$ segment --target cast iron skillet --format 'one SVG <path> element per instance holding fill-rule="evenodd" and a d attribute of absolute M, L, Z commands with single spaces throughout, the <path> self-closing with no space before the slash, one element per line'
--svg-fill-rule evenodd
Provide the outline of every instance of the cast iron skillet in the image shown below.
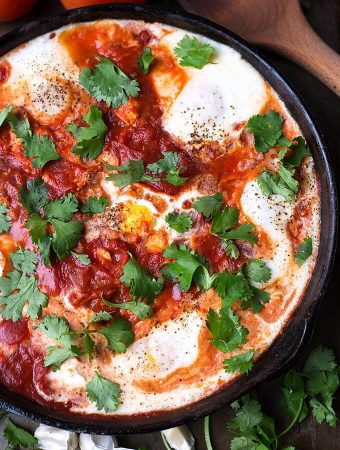
<path fill-rule="evenodd" d="M 78 9 L 32 22 L 0 38 L 0 54 L 4 54 L 17 46 L 38 36 L 68 24 L 108 18 L 121 19 L 136 19 L 161 22 L 204 35 L 217 41 L 227 44 L 238 52 L 257 69 L 273 87 L 285 103 L 292 116 L 298 123 L 312 152 L 319 180 L 321 197 L 321 232 L 318 256 L 314 273 L 300 305 L 290 320 L 284 331 L 265 354 L 255 365 L 250 374 L 242 377 L 204 399 L 193 404 L 176 410 L 132 416 L 121 416 L 117 418 L 104 417 L 100 418 L 73 414 L 42 406 L 7 389 L 0 385 L 0 408 L 17 414 L 26 416 L 46 424 L 79 432 L 109 434 L 122 434 L 148 432 L 172 427 L 209 414 L 213 411 L 229 403 L 251 389 L 257 384 L 284 371 L 294 361 L 311 334 L 319 305 L 327 284 L 334 255 L 336 239 L 337 201 L 333 177 L 324 143 L 316 127 L 299 98 L 289 85 L 267 61 L 237 36 L 221 27 L 199 17 L 181 12 L 174 12 L 133 5 L 106 5 L 95 7 Z"/>

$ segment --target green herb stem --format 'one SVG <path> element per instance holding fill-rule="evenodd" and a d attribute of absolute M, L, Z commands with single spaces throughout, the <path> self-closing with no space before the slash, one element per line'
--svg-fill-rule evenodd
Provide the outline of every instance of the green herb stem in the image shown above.
<path fill-rule="evenodd" d="M 204 434 L 207 450 L 213 450 L 210 434 L 210 416 L 206 416 L 204 420 Z"/>
<path fill-rule="evenodd" d="M 300 400 L 300 404 L 296 414 L 292 421 L 287 428 L 283 430 L 280 434 L 276 436 L 276 440 L 278 440 L 283 436 L 289 432 L 294 426 L 298 420 L 299 417 L 302 409 L 303 404 L 303 400 Z"/>

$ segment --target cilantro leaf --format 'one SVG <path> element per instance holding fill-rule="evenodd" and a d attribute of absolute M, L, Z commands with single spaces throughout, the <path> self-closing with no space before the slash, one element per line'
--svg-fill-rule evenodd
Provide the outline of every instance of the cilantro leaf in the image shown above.
<path fill-rule="evenodd" d="M 131 325 L 129 321 L 124 319 L 117 318 L 113 320 L 112 324 L 108 326 L 95 331 L 105 336 L 107 340 L 109 349 L 114 352 L 124 353 L 129 345 L 134 342 L 134 335 Z"/>
<path fill-rule="evenodd" d="M 142 300 L 147 300 L 150 304 L 155 298 L 155 297 L 161 293 L 163 286 L 163 280 L 161 279 L 156 280 L 151 277 L 143 267 L 141 267 L 135 259 L 131 257 L 127 263 L 123 267 L 123 274 L 120 278 L 120 280 L 124 285 L 130 289 L 130 293 L 135 301 Z"/>
<path fill-rule="evenodd" d="M 145 74 L 147 74 L 149 72 L 151 63 L 152 63 L 155 58 L 152 53 L 152 51 L 150 47 L 146 47 L 140 56 L 138 60 L 138 65 L 141 71 Z"/>
<path fill-rule="evenodd" d="M 95 106 L 91 106 L 90 110 L 83 116 L 85 122 L 87 123 L 88 127 L 79 127 L 73 124 L 70 124 L 65 128 L 73 134 L 77 141 L 76 145 L 72 150 L 73 153 L 77 155 L 82 159 L 86 158 L 90 160 L 96 159 L 102 151 L 104 142 L 105 135 L 107 131 L 107 127 L 104 122 L 102 116 L 102 111 Z"/>
<path fill-rule="evenodd" d="M 189 214 L 183 213 L 168 213 L 165 218 L 165 221 L 168 223 L 169 227 L 175 230 L 180 233 L 184 233 L 186 232 L 192 227 L 193 223 L 192 219 L 190 218 Z"/>
<path fill-rule="evenodd" d="M 11 227 L 11 220 L 9 216 L 8 215 L 9 209 L 4 203 L 0 202 L 0 233 L 7 232 Z"/>
<path fill-rule="evenodd" d="M 246 352 L 229 358 L 224 360 L 223 362 L 224 366 L 226 372 L 234 372 L 238 371 L 242 374 L 246 374 L 247 373 L 252 369 L 253 365 L 253 361 L 254 351 L 250 350 Z"/>
<path fill-rule="evenodd" d="M 282 390 L 282 394 L 283 404 L 289 416 L 294 419 L 300 409 L 300 413 L 298 417 L 298 422 L 302 422 L 308 415 L 309 413 L 305 399 L 308 397 L 305 391 L 304 380 L 299 374 L 294 371 L 290 371 L 284 378 L 284 386 Z"/>
<path fill-rule="evenodd" d="M 92 196 L 87 198 L 85 203 L 81 206 L 80 210 L 84 213 L 91 214 L 104 213 L 105 209 L 108 204 L 108 200 L 107 198 L 103 196 L 97 197 Z"/>
<path fill-rule="evenodd" d="M 98 313 L 96 313 L 92 315 L 89 321 L 89 324 L 104 321 L 108 321 L 112 320 L 112 317 L 110 313 L 106 311 L 101 311 Z M 105 304 L 105 301 L 104 302 Z"/>
<path fill-rule="evenodd" d="M 221 211 L 216 212 L 213 214 L 212 227 L 212 232 L 216 234 L 222 234 L 231 228 L 237 225 L 239 216 L 239 210 L 236 208 L 232 208 L 227 206 Z"/>
<path fill-rule="evenodd" d="M 225 251 L 227 256 L 231 255 L 231 258 L 236 259 L 240 256 L 240 253 L 238 248 L 235 243 L 231 240 L 221 240 L 221 246 Z"/>
<path fill-rule="evenodd" d="M 11 105 L 9 105 L 0 110 L 0 127 L 1 127 L 8 117 L 12 111 L 13 110 L 13 106 Z"/>
<path fill-rule="evenodd" d="M 75 346 L 61 348 L 56 346 L 47 347 L 47 354 L 44 359 L 44 363 L 45 367 L 51 367 L 52 371 L 56 371 L 60 369 L 61 364 L 68 359 L 77 356 L 81 355 L 81 351 Z"/>
<path fill-rule="evenodd" d="M 82 86 L 98 101 L 105 101 L 108 107 L 118 108 L 123 104 L 128 102 L 129 97 L 137 97 L 140 90 L 137 80 L 132 80 L 123 72 L 110 60 L 106 58 L 101 58 L 100 62 L 96 65 L 94 70 L 85 67 L 80 74 L 79 81 Z"/>
<path fill-rule="evenodd" d="M 207 318 L 207 325 L 212 337 L 212 344 L 218 349 L 223 352 L 231 351 L 237 349 L 240 345 L 245 343 L 248 332 L 245 328 L 240 325 L 238 316 L 233 314 L 232 310 L 227 308 L 222 308 L 219 313 L 211 309 L 209 310 Z"/>
<path fill-rule="evenodd" d="M 47 204 L 48 200 L 48 193 L 47 188 L 45 184 L 41 178 L 37 178 L 30 181 L 28 181 L 26 187 L 21 188 L 19 192 L 20 194 L 20 201 L 25 208 L 29 213 L 40 213 L 40 210 Z"/>
<path fill-rule="evenodd" d="M 257 313 L 261 311 L 262 311 L 263 308 L 265 303 L 268 303 L 270 299 L 270 295 L 267 291 L 259 289 L 253 286 L 249 286 L 253 294 L 252 297 L 243 300 L 242 305 L 242 309 L 244 310 L 250 307 L 251 307 L 253 313 Z"/>
<path fill-rule="evenodd" d="M 113 308 L 122 309 L 130 311 L 137 317 L 143 320 L 152 316 L 153 311 L 151 306 L 146 304 L 142 302 L 132 301 L 121 303 L 113 303 L 108 301 L 103 298 L 103 302 L 108 306 L 112 307 Z"/>
<path fill-rule="evenodd" d="M 265 447 L 260 448 L 260 445 L 257 440 L 250 437 L 242 436 L 240 437 L 236 437 L 231 440 L 231 443 L 230 450 L 269 450 L 267 449 L 269 448 Z"/>
<path fill-rule="evenodd" d="M 246 277 L 255 282 L 260 283 L 269 281 L 271 277 L 271 271 L 269 267 L 267 266 L 265 262 L 259 259 L 251 259 L 247 264 L 244 270 Z"/>
<path fill-rule="evenodd" d="M 242 224 L 238 227 L 232 230 L 225 232 L 224 233 L 220 235 L 220 237 L 227 240 L 234 239 L 245 240 L 249 242 L 251 244 L 255 244 L 257 241 L 257 237 L 254 233 L 255 228 L 253 224 L 247 223 L 243 223 L 245 224 Z"/>
<path fill-rule="evenodd" d="M 298 191 L 298 182 L 294 178 L 292 172 L 288 171 L 281 163 L 277 174 L 264 170 L 257 179 L 257 181 L 263 193 L 268 196 L 274 195 L 274 194 L 283 196 L 285 200 L 290 204 Z"/>
<path fill-rule="evenodd" d="M 108 170 L 115 170 L 120 173 L 114 174 L 109 174 L 105 179 L 109 181 L 113 181 L 116 186 L 120 188 L 124 187 L 133 183 L 143 181 L 159 181 L 159 180 L 145 174 L 144 168 L 144 164 L 142 160 L 130 160 L 121 166 L 117 166 L 107 165 Z"/>
<path fill-rule="evenodd" d="M 71 254 L 77 259 L 84 265 L 90 265 L 91 263 L 91 261 L 87 254 L 79 254 L 72 251 L 71 250 Z"/>
<path fill-rule="evenodd" d="M 166 258 L 174 259 L 175 261 L 166 264 L 163 269 L 162 272 L 164 276 L 178 282 L 179 284 L 179 289 L 186 291 L 190 289 L 192 282 L 195 282 L 201 290 L 205 290 L 209 288 L 211 284 L 211 279 L 207 268 L 201 256 L 196 254 L 188 249 L 185 245 L 182 244 L 177 247 L 173 244 L 171 246 L 166 248 L 163 253 Z"/>
<path fill-rule="evenodd" d="M 50 222 L 54 229 L 51 244 L 59 260 L 65 257 L 70 251 L 70 250 L 76 246 L 82 236 L 83 228 L 83 223 L 77 219 L 77 221 L 65 222 L 55 219 L 51 219 Z"/>
<path fill-rule="evenodd" d="M 210 63 L 215 51 L 213 47 L 208 43 L 203 43 L 199 41 L 196 37 L 190 37 L 189 35 L 185 35 L 178 43 L 174 50 L 175 55 L 179 58 L 180 66 L 189 66 L 194 67 L 198 69 L 202 69 L 206 64 Z"/>
<path fill-rule="evenodd" d="M 86 334 L 84 340 L 84 354 L 89 356 L 91 358 L 95 348 L 95 343 L 93 339 L 92 339 L 90 335 Z"/>
<path fill-rule="evenodd" d="M 11 255 L 14 266 L 14 270 L 6 275 L 0 278 L 0 305 L 4 306 L 0 313 L 4 319 L 9 319 L 16 321 L 22 319 L 22 312 L 25 304 L 28 303 L 27 316 L 33 319 L 37 319 L 41 312 L 42 307 L 46 305 L 48 301 L 47 297 L 39 290 L 37 282 L 33 274 L 37 263 L 36 255 L 32 252 L 21 249 Z"/>
<path fill-rule="evenodd" d="M 33 242 L 38 244 L 40 248 L 40 243 L 42 243 L 45 239 L 47 235 L 47 222 L 43 219 L 41 217 L 38 213 L 33 213 L 31 214 L 30 214 L 26 222 L 26 227 L 28 228 L 30 237 L 31 237 Z"/>
<path fill-rule="evenodd" d="M 71 337 L 67 334 L 70 330 L 69 326 L 65 318 L 60 318 L 53 314 L 44 317 L 45 318 L 40 323 L 37 328 L 44 334 L 48 337 L 62 344 L 67 347 L 71 347 L 72 342 Z"/>
<path fill-rule="evenodd" d="M 47 135 L 39 136 L 32 133 L 30 125 L 27 119 L 22 120 L 22 121 L 16 118 L 13 113 L 9 113 L 8 120 L 11 127 L 17 138 L 22 139 L 25 148 L 24 152 L 25 156 L 32 158 L 32 167 L 42 168 L 47 162 L 60 159 L 60 156 L 56 149 L 55 145 L 51 139 Z"/>
<path fill-rule="evenodd" d="M 52 219 L 56 219 L 60 221 L 66 222 L 70 221 L 75 213 L 78 209 L 78 202 L 74 194 L 70 193 L 67 195 L 59 198 L 55 200 L 51 201 L 44 207 L 46 217 L 50 222 Z"/>
<path fill-rule="evenodd" d="M 263 415 L 260 404 L 257 400 L 255 396 L 248 394 L 243 396 L 240 401 L 235 402 L 231 404 L 232 407 L 236 413 L 235 417 L 230 425 L 230 429 L 234 431 L 238 431 L 238 430 L 242 433 L 247 433 L 252 431 L 252 429 L 260 425 L 263 419 Z"/>
<path fill-rule="evenodd" d="M 235 274 L 226 271 L 216 275 L 214 278 L 213 285 L 216 289 L 219 296 L 222 300 L 222 308 L 229 307 L 236 301 L 240 300 L 244 301 L 249 299 L 253 296 L 253 292 L 249 286 L 248 282 L 244 275 L 240 272 Z"/>
<path fill-rule="evenodd" d="M 285 146 L 290 145 L 291 142 L 283 135 L 282 129 L 284 118 L 280 114 L 273 110 L 271 110 L 267 113 L 262 115 L 260 114 L 252 116 L 249 120 L 246 126 L 246 130 L 252 133 L 254 138 L 255 147 L 257 151 L 263 153 L 267 152 L 270 148 L 283 145 Z"/>
<path fill-rule="evenodd" d="M 310 354 L 305 364 L 303 370 L 303 375 L 308 376 L 316 371 L 333 371 L 338 367 L 335 360 L 335 356 L 333 351 L 327 348 L 321 347 L 323 346 L 319 346 L 313 350 Z"/>
<path fill-rule="evenodd" d="M 295 257 L 296 262 L 298 265 L 302 265 L 312 254 L 313 248 L 312 240 L 310 237 L 306 237 L 303 242 L 299 244 Z"/>
<path fill-rule="evenodd" d="M 193 208 L 200 213 L 202 213 L 206 218 L 210 218 L 219 211 L 222 206 L 223 202 L 223 198 L 222 193 L 217 193 L 213 195 L 203 196 L 197 199 L 193 204 Z"/>
<path fill-rule="evenodd" d="M 116 411 L 120 403 L 121 390 L 118 384 L 110 381 L 100 376 L 100 375 L 97 371 L 94 378 L 86 385 L 86 390 L 88 398 L 92 401 L 96 403 L 96 406 L 99 411 L 103 409 L 107 413 Z"/>
<path fill-rule="evenodd" d="M 310 401 L 310 405 L 312 409 L 312 413 L 317 423 L 321 424 L 324 421 L 328 423 L 331 427 L 335 427 L 337 421 L 336 414 L 332 406 L 321 403 L 317 398 L 312 398 Z"/>
<path fill-rule="evenodd" d="M 282 160 L 284 166 L 288 169 L 292 169 L 300 166 L 304 158 L 311 156 L 311 154 L 307 146 L 305 140 L 301 137 L 303 136 L 299 136 L 294 138 L 292 144 L 289 148 L 291 149 L 291 153 L 289 156 L 285 156 Z"/>
<path fill-rule="evenodd" d="M 8 419 L 6 425 L 4 429 L 4 436 L 8 444 L 10 449 L 14 449 L 18 447 L 31 448 L 36 448 L 38 442 L 36 438 L 29 432 L 18 426 L 11 421 L 13 420 Z"/>
<path fill-rule="evenodd" d="M 180 167 L 177 169 L 179 158 L 178 153 L 174 152 L 166 151 L 168 152 L 164 152 L 164 157 L 156 162 L 148 165 L 147 167 L 151 172 L 156 173 L 166 173 L 165 181 L 175 186 L 179 186 L 186 182 L 187 178 L 180 177 L 180 173 L 183 171 L 183 167 Z"/>

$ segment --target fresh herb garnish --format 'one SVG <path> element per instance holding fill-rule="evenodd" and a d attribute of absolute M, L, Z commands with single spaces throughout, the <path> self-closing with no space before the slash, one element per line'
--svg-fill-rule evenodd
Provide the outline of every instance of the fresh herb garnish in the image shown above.
<path fill-rule="evenodd" d="M 82 159 L 86 158 L 90 160 L 96 159 L 102 151 L 104 142 L 105 135 L 107 131 L 107 127 L 104 122 L 102 116 L 102 111 L 95 106 L 91 106 L 90 110 L 83 116 L 84 120 L 88 125 L 88 127 L 79 127 L 73 124 L 67 125 L 67 130 L 71 132 L 77 140 L 77 144 L 72 150 L 73 153 L 77 155 Z"/>
<path fill-rule="evenodd" d="M 166 258 L 174 259 L 174 262 L 170 262 L 165 265 L 162 271 L 164 276 L 178 282 L 179 288 L 184 291 L 188 291 L 194 281 L 201 290 L 207 290 L 211 284 L 211 278 L 207 267 L 202 256 L 195 253 L 182 244 L 177 247 L 173 243 L 171 246 L 165 249 L 163 253 Z"/>
<path fill-rule="evenodd" d="M 105 209 L 108 204 L 108 200 L 107 198 L 103 196 L 97 197 L 92 196 L 87 198 L 85 203 L 81 205 L 80 209 L 82 213 L 93 214 L 102 213 L 106 210 Z"/>
<path fill-rule="evenodd" d="M 98 410 L 103 410 L 107 413 L 116 411 L 120 403 L 121 390 L 118 383 L 112 382 L 104 378 L 96 371 L 94 378 L 86 385 L 86 390 L 88 398 L 95 403 Z"/>
<path fill-rule="evenodd" d="M 279 166 L 278 173 L 273 173 L 267 170 L 264 170 L 257 179 L 257 181 L 263 193 L 267 196 L 276 195 L 280 195 L 289 203 L 291 203 L 295 195 L 297 194 L 299 187 L 297 180 L 295 180 L 293 172 L 285 168 L 282 163 Z"/>
<path fill-rule="evenodd" d="M 178 43 L 174 50 L 175 55 L 179 58 L 180 64 L 182 66 L 187 66 L 194 67 L 198 69 L 202 69 L 206 64 L 210 63 L 215 51 L 213 47 L 208 43 L 203 43 L 199 41 L 196 37 L 190 37 L 189 35 L 185 35 Z"/>
<path fill-rule="evenodd" d="M 271 110 L 267 113 L 262 115 L 260 114 L 252 116 L 249 120 L 245 129 L 253 134 L 255 147 L 258 152 L 265 153 L 271 148 L 279 146 L 288 146 L 292 143 L 284 136 L 282 129 L 284 118 L 280 114 L 273 110 Z"/>
<path fill-rule="evenodd" d="M 27 183 L 27 186 L 20 190 L 20 198 L 21 202 L 29 214 L 26 224 L 33 242 L 38 245 L 45 264 L 50 264 L 50 252 L 52 247 L 59 260 L 64 258 L 78 243 L 82 235 L 83 227 L 83 223 L 78 220 L 72 220 L 75 213 L 78 209 L 78 201 L 72 193 L 52 201 L 48 201 L 47 194 L 48 194 L 46 186 L 41 179 L 36 179 Z M 53 229 L 52 236 L 48 232 L 47 224 L 52 225 Z M 41 217 L 42 210 L 44 210 L 44 218 Z"/>
<path fill-rule="evenodd" d="M 79 81 L 82 86 L 98 101 L 105 101 L 108 107 L 119 108 L 122 104 L 127 103 L 130 97 L 137 97 L 140 90 L 138 82 L 139 81 L 131 79 L 123 72 L 110 60 L 106 58 L 101 58 L 100 62 L 96 65 L 94 70 L 85 67 L 80 74 Z"/>
<path fill-rule="evenodd" d="M 207 325 L 212 336 L 212 344 L 218 349 L 223 352 L 231 351 L 236 349 L 241 345 L 245 343 L 248 332 L 239 322 L 238 316 L 234 314 L 230 308 L 222 308 L 219 313 L 211 309 L 209 310 L 207 318 Z"/>
<path fill-rule="evenodd" d="M 106 180 L 115 182 L 114 183 L 117 187 L 121 188 L 136 182 L 147 181 L 159 181 L 159 179 L 156 179 L 146 174 L 145 173 L 144 164 L 143 160 L 130 160 L 121 166 L 117 166 L 107 165 L 107 169 L 112 170 L 120 172 L 115 174 L 109 174 L 106 178 Z"/>
<path fill-rule="evenodd" d="M 298 265 L 302 265 L 312 254 L 313 249 L 312 240 L 310 237 L 306 237 L 303 242 L 299 244 L 295 257 L 296 262 Z"/>
<path fill-rule="evenodd" d="M 11 220 L 8 214 L 9 213 L 9 209 L 4 203 L 0 202 L 0 233 L 8 232 L 11 227 Z"/>
<path fill-rule="evenodd" d="M 149 72 L 151 63 L 152 63 L 155 58 L 152 53 L 152 51 L 150 47 L 146 47 L 140 56 L 138 60 L 138 65 L 141 71 L 145 74 L 147 74 Z"/>
<path fill-rule="evenodd" d="M 46 306 L 48 300 L 46 296 L 39 290 L 37 281 L 34 275 L 38 261 L 37 255 L 28 250 L 20 249 L 10 255 L 14 269 L 6 275 L 0 278 L 0 305 L 5 307 L 0 310 L 0 315 L 5 319 L 10 319 L 14 321 L 21 320 L 24 306 L 28 302 L 28 307 L 26 312 L 27 316 L 34 320 L 38 318 L 41 312 L 42 307 Z"/>
<path fill-rule="evenodd" d="M 249 260 L 244 270 L 246 277 L 247 277 L 253 281 L 259 283 L 268 282 L 271 277 L 271 271 L 269 267 L 265 264 L 265 262 L 259 259 L 253 259 Z"/>
<path fill-rule="evenodd" d="M 293 139 L 292 143 L 289 147 L 290 151 L 289 155 L 287 157 L 287 148 L 282 159 L 283 165 L 288 169 L 292 169 L 300 166 L 304 158 L 311 156 L 311 154 L 307 146 L 305 141 L 302 136 L 298 136 Z"/>
<path fill-rule="evenodd" d="M 7 422 L 3 433 L 8 445 L 7 450 L 12 449 L 22 448 L 34 449 L 38 449 L 38 442 L 36 438 L 29 432 L 13 423 L 11 419 L 7 419 Z"/>
<path fill-rule="evenodd" d="M 151 306 L 144 303 L 145 302 L 137 301 L 130 301 L 122 303 L 113 303 L 103 298 L 102 297 L 103 302 L 108 306 L 114 308 L 120 309 L 127 310 L 133 313 L 138 318 L 143 320 L 152 316 L 153 311 Z"/>
<path fill-rule="evenodd" d="M 91 263 L 91 261 L 88 255 L 84 254 L 79 254 L 72 251 L 71 250 L 71 254 L 77 259 L 84 265 L 90 265 Z"/>
<path fill-rule="evenodd" d="M 254 353 L 253 349 L 248 351 L 226 359 L 223 362 L 225 371 L 228 372 L 235 372 L 237 371 L 243 374 L 247 373 L 252 369 L 253 365 L 253 359 Z"/>
<path fill-rule="evenodd" d="M 5 121 L 6 121 L 13 109 L 13 106 L 11 105 L 9 105 L 0 110 L 0 127 L 2 126 Z"/>
<path fill-rule="evenodd" d="M 130 294 L 135 301 L 145 300 L 149 303 L 152 303 L 156 296 L 160 294 L 163 288 L 163 281 L 161 278 L 157 280 L 151 277 L 145 269 L 139 265 L 135 259 L 131 257 L 127 263 L 123 267 L 123 274 L 120 278 L 120 280 L 124 285 L 130 289 Z"/>
<path fill-rule="evenodd" d="M 192 226 L 193 223 L 191 218 L 190 218 L 189 214 L 183 213 L 168 213 L 165 218 L 165 221 L 168 223 L 169 227 L 175 230 L 180 233 L 184 233 L 188 231 Z"/>
<path fill-rule="evenodd" d="M 56 149 L 55 145 L 51 139 L 46 135 L 39 136 L 32 132 L 28 119 L 20 120 L 11 112 L 9 112 L 6 117 L 16 137 L 22 140 L 24 145 L 24 153 L 28 158 L 32 158 L 32 166 L 38 168 L 42 168 L 47 162 L 60 159 L 60 156 Z"/>
<path fill-rule="evenodd" d="M 179 163 L 179 158 L 178 153 L 168 151 L 163 154 L 164 157 L 156 162 L 148 165 L 147 167 L 151 172 L 159 174 L 160 173 L 165 173 L 166 175 L 164 181 L 175 186 L 179 186 L 183 184 L 187 181 L 187 178 L 181 177 L 180 174 L 184 169 L 180 166 L 177 170 L 178 161 Z"/>
<path fill-rule="evenodd" d="M 206 218 L 210 218 L 220 210 L 223 204 L 223 198 L 222 193 L 216 193 L 216 194 L 205 196 L 199 197 L 193 204 L 193 208 L 200 213 L 202 213 Z"/>

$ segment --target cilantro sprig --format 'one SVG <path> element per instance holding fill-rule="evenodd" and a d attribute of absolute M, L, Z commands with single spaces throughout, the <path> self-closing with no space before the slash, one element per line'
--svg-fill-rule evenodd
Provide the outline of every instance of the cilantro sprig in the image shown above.
<path fill-rule="evenodd" d="M 185 170 L 181 166 L 177 168 L 179 160 L 178 153 L 169 151 L 165 151 L 163 155 L 164 157 L 156 162 L 148 165 L 147 167 L 151 172 L 159 174 L 159 173 L 163 173 L 167 176 L 163 180 L 175 186 L 179 186 L 183 184 L 187 181 L 187 178 L 181 177 L 180 174 Z"/>
<path fill-rule="evenodd" d="M 88 398 L 96 404 L 98 411 L 103 410 L 107 413 L 116 411 L 120 403 L 121 390 L 119 384 L 111 381 L 104 378 L 96 371 L 94 378 L 86 385 L 86 390 Z"/>
<path fill-rule="evenodd" d="M 8 216 L 9 210 L 9 209 L 4 203 L 0 202 L 0 233 L 3 233 L 9 231 L 11 227 L 11 219 L 9 215 Z"/>
<path fill-rule="evenodd" d="M 248 330 L 239 323 L 239 319 L 230 308 L 223 308 L 218 312 L 212 309 L 209 310 L 207 318 L 207 325 L 212 337 L 211 343 L 218 349 L 223 352 L 228 352 L 236 349 L 241 345 L 246 343 L 246 338 L 248 334 Z"/>
<path fill-rule="evenodd" d="M 137 97 L 140 90 L 138 81 L 131 79 L 110 60 L 106 58 L 101 58 L 100 61 L 93 70 L 89 68 L 84 68 L 80 74 L 79 79 L 80 84 L 98 101 L 105 101 L 108 107 L 118 108 L 124 104 L 127 103 L 130 97 Z"/>
<path fill-rule="evenodd" d="M 246 374 L 252 369 L 253 365 L 254 350 L 250 350 L 248 351 L 228 358 L 223 361 L 225 372 L 238 372 L 242 374 Z"/>
<path fill-rule="evenodd" d="M 106 210 L 105 209 L 108 204 L 108 200 L 106 197 L 102 196 L 98 197 L 91 196 L 86 199 L 85 203 L 81 205 L 80 210 L 81 212 L 89 214 L 95 214 L 102 213 Z"/>
<path fill-rule="evenodd" d="M 174 50 L 175 55 L 179 58 L 180 65 L 193 67 L 198 69 L 202 69 L 206 65 L 211 62 L 212 57 L 214 56 L 215 50 L 209 43 L 203 43 L 195 37 L 190 37 L 189 35 L 185 35 L 178 43 Z"/>
<path fill-rule="evenodd" d="M 295 257 L 296 262 L 298 265 L 302 265 L 312 254 L 313 250 L 313 247 L 312 238 L 308 237 L 304 239 L 304 241 L 299 244 Z"/>
<path fill-rule="evenodd" d="M 23 120 L 18 119 L 12 112 L 13 108 L 12 106 L 8 106 L 0 111 L 0 127 L 6 119 L 18 139 L 22 140 L 24 147 L 24 155 L 32 159 L 32 166 L 38 168 L 42 168 L 47 162 L 60 159 L 60 156 L 56 149 L 55 145 L 51 139 L 46 135 L 40 136 L 32 132 L 30 124 L 27 118 Z"/>
<path fill-rule="evenodd" d="M 120 309 L 129 311 L 133 313 L 138 318 L 143 320 L 152 316 L 153 311 L 151 306 L 143 302 L 139 301 L 130 301 L 122 303 L 113 303 L 103 298 L 102 297 L 103 302 L 108 306 L 112 308 Z"/>
<path fill-rule="evenodd" d="M 10 319 L 14 322 L 23 318 L 23 309 L 26 303 L 28 304 L 26 315 L 32 319 L 37 319 L 41 313 L 42 307 L 46 306 L 48 301 L 46 295 L 41 292 L 38 286 L 37 280 L 34 275 L 38 261 L 37 256 L 32 252 L 21 248 L 10 255 L 13 266 L 13 270 L 6 275 L 0 278 L 0 306 L 4 306 L 0 311 L 0 315 L 5 319 Z"/>
<path fill-rule="evenodd" d="M 86 158 L 90 160 L 94 160 L 101 154 L 103 147 L 105 135 L 107 131 L 107 127 L 104 122 L 102 116 L 102 111 L 95 106 L 91 106 L 90 110 L 82 117 L 87 124 L 87 127 L 79 127 L 74 124 L 67 125 L 67 130 L 71 132 L 77 140 L 77 144 L 72 150 L 73 153 L 77 155 L 82 159 Z"/>
<path fill-rule="evenodd" d="M 192 226 L 193 222 L 191 218 L 188 214 L 184 213 L 168 213 L 165 218 L 165 220 L 169 226 L 169 227 L 173 229 L 179 233 L 184 233 L 188 231 Z"/>
<path fill-rule="evenodd" d="M 293 199 L 298 192 L 299 186 L 298 181 L 294 178 L 294 174 L 291 170 L 286 169 L 281 162 L 277 173 L 274 173 L 267 170 L 264 170 L 257 179 L 257 181 L 263 193 L 267 196 L 280 195 L 284 198 L 286 202 L 291 203 Z"/>
<path fill-rule="evenodd" d="M 15 424 L 11 419 L 7 419 L 7 421 L 4 430 L 4 437 L 8 445 L 7 450 L 11 449 L 23 448 L 27 448 L 32 450 L 34 449 L 38 450 L 38 441 L 31 433 Z"/>
<path fill-rule="evenodd" d="M 163 288 L 164 283 L 162 277 L 157 280 L 151 277 L 147 271 L 131 256 L 129 260 L 123 267 L 123 274 L 120 278 L 120 281 L 130 290 L 130 294 L 135 301 L 145 300 L 149 303 L 152 303 L 156 296 L 160 294 Z"/>
<path fill-rule="evenodd" d="M 152 53 L 152 51 L 150 47 L 146 47 L 143 51 L 138 60 L 138 65 L 140 69 L 144 74 L 148 73 L 150 69 L 150 65 L 151 65 L 155 58 Z"/>
<path fill-rule="evenodd" d="M 33 242 L 37 244 L 40 250 L 43 260 L 45 264 L 50 264 L 50 257 L 51 249 L 53 249 L 58 259 L 64 258 L 77 244 L 82 236 L 83 228 L 83 223 L 79 220 L 73 220 L 74 215 L 78 209 L 78 202 L 76 198 L 73 194 L 69 194 L 53 201 L 49 201 L 47 187 L 41 179 L 35 179 L 27 183 L 27 185 L 20 190 L 20 199 L 22 204 L 29 214 L 26 224 Z M 48 225 L 52 225 L 53 229 L 52 235 L 48 230 Z"/>

